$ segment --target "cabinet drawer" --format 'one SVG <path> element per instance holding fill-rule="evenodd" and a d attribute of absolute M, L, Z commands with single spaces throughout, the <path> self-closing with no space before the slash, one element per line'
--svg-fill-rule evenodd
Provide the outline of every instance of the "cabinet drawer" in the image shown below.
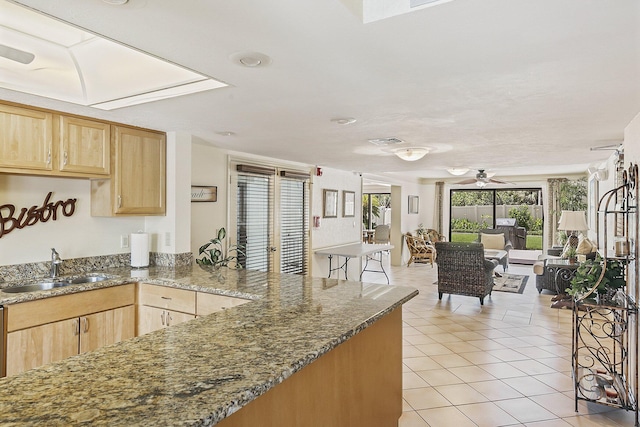
<path fill-rule="evenodd" d="M 250 302 L 250 300 L 239 298 L 199 292 L 197 294 L 197 309 L 196 313 L 199 315 L 206 315 Z"/>
<path fill-rule="evenodd" d="M 59 296 L 21 303 L 8 305 L 4 308 L 7 310 L 7 328 L 8 332 L 71 318 L 133 304 L 135 303 L 135 284 L 130 284 Z"/>
<path fill-rule="evenodd" d="M 196 292 L 168 287 L 153 285 L 143 283 L 139 285 L 138 304 L 167 309 L 191 314 L 195 314 L 196 304 Z"/>

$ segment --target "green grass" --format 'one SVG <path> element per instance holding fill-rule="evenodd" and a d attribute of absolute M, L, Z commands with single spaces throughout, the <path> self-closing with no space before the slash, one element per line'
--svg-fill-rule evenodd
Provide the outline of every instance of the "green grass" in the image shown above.
<path fill-rule="evenodd" d="M 475 242 L 477 239 L 478 233 L 469 233 L 454 232 L 452 235 L 452 242 L 461 242 L 466 243 Z M 529 250 L 542 250 L 542 235 L 527 235 L 527 239 L 526 248 Z"/>

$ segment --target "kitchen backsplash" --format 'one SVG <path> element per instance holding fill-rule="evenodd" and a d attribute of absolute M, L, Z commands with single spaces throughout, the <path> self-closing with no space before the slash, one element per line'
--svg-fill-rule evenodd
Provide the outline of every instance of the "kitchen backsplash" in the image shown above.
<path fill-rule="evenodd" d="M 107 268 L 125 267 L 130 265 L 130 253 L 69 259 L 64 259 L 60 267 L 59 272 L 60 276 L 76 274 L 86 272 L 91 272 Z M 0 266 L 0 278 L 6 282 L 36 278 L 46 277 L 50 275 L 50 271 L 51 261 Z M 191 265 L 193 262 L 193 254 L 189 252 L 177 254 L 161 253 L 151 252 L 149 258 L 150 266 L 178 267 Z"/>

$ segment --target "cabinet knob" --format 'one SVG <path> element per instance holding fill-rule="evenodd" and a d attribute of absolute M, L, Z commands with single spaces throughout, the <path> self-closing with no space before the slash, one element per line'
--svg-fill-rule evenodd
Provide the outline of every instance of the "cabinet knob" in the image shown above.
<path fill-rule="evenodd" d="M 51 148 L 49 148 L 47 156 L 47 160 L 46 164 L 49 165 L 51 162 Z"/>
<path fill-rule="evenodd" d="M 72 324 L 74 336 L 77 335 L 79 335 L 80 332 L 79 331 L 80 326 L 79 319 L 74 319 Z"/>
<path fill-rule="evenodd" d="M 83 328 L 83 332 L 86 333 L 89 331 L 89 322 L 87 317 L 82 317 L 84 326 Z"/>
<path fill-rule="evenodd" d="M 117 198 L 117 204 L 118 208 L 122 207 L 122 199 L 121 195 L 118 195 Z"/>
<path fill-rule="evenodd" d="M 161 323 L 164 327 L 165 325 L 165 312 L 163 309 L 161 316 Z"/>
<path fill-rule="evenodd" d="M 63 165 L 67 165 L 68 159 L 68 155 L 67 151 L 64 151 L 63 158 Z"/>

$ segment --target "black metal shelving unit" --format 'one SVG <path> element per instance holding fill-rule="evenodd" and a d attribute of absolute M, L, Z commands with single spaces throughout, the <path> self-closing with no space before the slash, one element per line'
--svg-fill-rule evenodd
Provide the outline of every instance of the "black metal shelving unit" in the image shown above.
<path fill-rule="evenodd" d="M 622 184 L 604 194 L 598 203 L 598 247 L 603 260 L 603 267 L 599 278 L 593 287 L 575 300 L 573 311 L 573 350 L 572 365 L 573 369 L 576 413 L 581 400 L 610 406 L 635 412 L 635 426 L 639 427 L 638 416 L 638 255 L 638 167 L 632 164 L 622 175 Z M 603 278 L 610 260 L 623 263 L 626 286 L 615 294 L 597 295 L 596 290 Z M 627 242 L 616 254 L 614 239 L 619 242 Z M 615 232 L 608 232 L 611 224 L 615 227 Z"/>

